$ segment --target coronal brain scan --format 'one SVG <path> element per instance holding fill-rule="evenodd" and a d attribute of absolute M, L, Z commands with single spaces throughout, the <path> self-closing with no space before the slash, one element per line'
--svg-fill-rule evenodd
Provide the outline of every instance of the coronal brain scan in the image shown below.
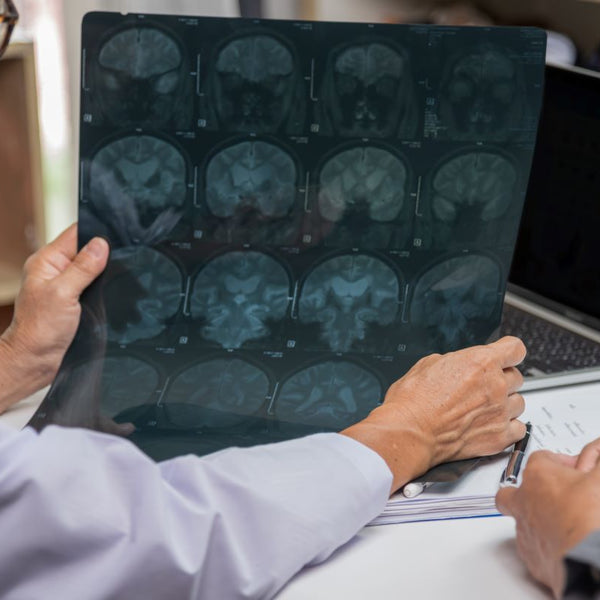
<path fill-rule="evenodd" d="M 400 288 L 398 277 L 388 265 L 379 259 L 363 254 L 349 254 L 332 258 L 317 266 L 307 277 L 303 285 L 299 302 L 299 321 L 306 324 L 315 323 L 320 324 L 320 338 L 335 352 L 348 352 L 356 342 L 364 341 L 368 334 L 371 326 L 378 325 L 382 326 L 391 324 L 397 317 Z"/>
<path fill-rule="evenodd" d="M 267 337 L 271 332 L 271 325 L 285 318 L 290 298 L 290 278 L 284 267 L 274 259 L 263 253 L 251 251 L 236 251 L 227 253 L 212 260 L 200 271 L 195 281 L 191 298 L 191 313 L 193 318 L 201 321 L 201 335 L 206 339 L 217 343 L 225 348 L 240 348 L 246 342 Z"/>
<path fill-rule="evenodd" d="M 296 163 L 284 150 L 275 145 L 259 141 L 248 141 L 233 145 L 219 152 L 209 162 L 206 175 L 206 202 L 211 214 L 221 218 L 231 218 L 249 211 L 256 212 L 265 219 L 274 219 L 284 217 L 294 205 L 298 175 Z"/>
<path fill-rule="evenodd" d="M 170 34 L 156 27 L 142 26 L 129 28 L 116 33 L 103 43 L 98 54 L 96 68 L 95 91 L 103 116 L 109 123 L 120 126 L 150 126 L 156 128 L 168 126 L 187 128 L 191 117 L 191 91 L 188 69 L 180 46 Z"/>
<path fill-rule="evenodd" d="M 489 341 L 498 329 L 511 254 L 525 195 L 544 83 L 545 32 L 535 28 L 488 28 L 316 22 L 108 12 L 92 12 L 83 19 L 80 134 L 79 248 L 98 235 L 110 241 L 111 255 L 107 269 L 81 298 L 83 320 L 50 391 L 31 424 L 40 428 L 53 422 L 100 429 L 111 418 L 122 432 L 135 427 L 129 438 L 152 457 L 163 459 L 189 452 L 203 454 L 229 447 L 275 442 L 320 430 L 335 431 L 361 419 L 381 401 L 386 388 L 408 371 L 420 356 Z"/>
<path fill-rule="evenodd" d="M 214 88 L 215 104 L 221 125 L 230 131 L 272 133 L 295 124 L 289 121 L 302 121 L 302 79 L 299 75 L 294 56 L 285 43 L 274 36 L 265 34 L 242 36 L 227 43 L 219 52 L 216 62 L 216 79 Z"/>
<path fill-rule="evenodd" d="M 350 425 L 364 417 L 381 402 L 383 390 L 380 382 L 372 373 L 352 362 L 327 361 L 303 370 L 284 381 L 275 403 L 275 412 L 282 421 L 338 430 Z"/>
<path fill-rule="evenodd" d="M 415 287 L 411 307 L 411 318 L 414 323 L 426 329 L 431 337 L 432 345 L 444 351 L 454 350 L 473 343 L 481 343 L 486 340 L 477 336 L 490 335 L 491 318 L 502 299 L 500 292 L 501 273 L 497 263 L 489 257 L 478 255 L 469 255 L 449 259 L 436 265 L 421 276 Z"/>
<path fill-rule="evenodd" d="M 411 137 L 415 132 L 417 124 L 416 103 L 408 58 L 404 52 L 387 44 L 375 42 L 347 46 L 333 56 L 325 76 L 321 101 L 325 102 L 325 133 L 330 127 L 336 133 L 345 137 Z"/>
<path fill-rule="evenodd" d="M 156 137 L 145 135 L 135 135 L 122 138 L 110 143 L 99 150 L 91 160 L 90 169 L 89 198 L 94 210 L 106 223 L 121 244 L 147 243 L 151 244 L 166 238 L 181 218 L 186 200 L 187 173 L 186 162 L 180 151 L 172 145 Z"/>
<path fill-rule="evenodd" d="M 440 115 L 448 137 L 458 140 L 475 140 L 479 139 L 491 141 L 504 140 L 515 134 L 510 128 L 521 123 L 523 105 L 523 93 L 521 76 L 518 67 L 505 50 L 488 45 L 484 45 L 466 53 L 448 66 L 442 84 L 442 95 L 440 99 Z"/>
<path fill-rule="evenodd" d="M 178 311 L 183 295 L 183 284 L 180 270 L 173 261 L 158 251 L 145 247 L 133 247 L 120 249 L 112 252 L 107 270 L 103 293 L 108 321 L 108 339 L 123 344 L 153 338 L 167 329 L 168 322 Z"/>
<path fill-rule="evenodd" d="M 168 389 L 164 402 L 168 417 L 175 425 L 186 427 L 221 427 L 234 426 L 245 421 L 248 416 L 257 413 L 264 404 L 269 390 L 269 379 L 261 369 L 243 360 L 237 359 L 215 359 L 198 363 L 185 370 L 174 379 Z"/>
<path fill-rule="evenodd" d="M 130 356 L 115 357 L 106 357 L 102 370 L 101 389 L 101 411 L 111 417 L 115 417 L 124 410 L 150 402 L 153 394 L 158 389 L 159 376 L 155 368 L 146 362 L 136 357 Z"/>
<path fill-rule="evenodd" d="M 517 180 L 517 172 L 512 162 L 499 154 L 487 152 L 469 152 L 448 160 L 437 169 L 432 180 L 432 192 L 431 211 L 433 219 L 432 224 L 432 234 L 435 245 L 440 246 L 475 237 L 482 229 L 482 225 L 504 216 L 514 199 Z"/>
<path fill-rule="evenodd" d="M 406 194 L 407 174 L 406 167 L 400 159 L 389 151 L 371 146 L 364 146 L 342 151 L 326 162 L 320 174 L 318 201 L 319 212 L 327 221 L 338 222 L 346 217 L 356 214 L 378 222 L 388 222 L 397 218 L 403 206 Z"/>

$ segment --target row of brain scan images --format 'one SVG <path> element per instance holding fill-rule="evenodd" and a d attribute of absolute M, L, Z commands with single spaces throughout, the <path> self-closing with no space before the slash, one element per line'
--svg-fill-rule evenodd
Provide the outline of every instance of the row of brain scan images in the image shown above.
<path fill-rule="evenodd" d="M 152 245 L 175 235 L 179 223 L 189 221 L 190 207 L 194 207 L 196 216 L 192 221 L 196 236 L 215 242 L 287 245 L 324 243 L 335 246 L 400 249 L 410 247 L 418 237 L 423 248 L 450 248 L 477 242 L 492 245 L 498 242 L 494 237 L 499 219 L 519 217 L 512 214 L 521 184 L 515 160 L 499 149 L 467 146 L 444 157 L 432 166 L 422 185 L 405 157 L 388 147 L 365 143 L 344 145 L 326 156 L 314 172 L 306 173 L 292 150 L 272 141 L 240 139 L 226 144 L 211 155 L 199 173 L 178 146 L 157 136 L 138 134 L 119 138 L 102 146 L 90 159 L 80 219 L 83 229 L 94 235 L 104 231 L 117 245 L 142 244 Z"/>
<path fill-rule="evenodd" d="M 148 361 L 134 355 L 108 356 L 103 361 L 74 368 L 102 369 L 100 410 L 108 417 L 119 420 L 134 419 L 140 408 L 154 405 L 161 410 L 160 426 L 174 429 L 233 428 L 242 425 L 252 417 L 276 419 L 283 423 L 308 425 L 334 429 L 341 429 L 364 417 L 382 400 L 384 387 L 379 376 L 363 365 L 347 360 L 328 360 L 302 366 L 289 373 L 278 382 L 269 372 L 258 364 L 240 358 L 218 357 L 187 364 L 166 378 Z"/>
<path fill-rule="evenodd" d="M 125 345 L 155 338 L 165 332 L 174 323 L 183 321 L 190 324 L 190 341 L 199 341 L 214 348 L 235 349 L 254 347 L 270 348 L 286 344 L 294 325 L 305 331 L 312 326 L 318 339 L 308 341 L 309 349 L 337 352 L 364 351 L 378 352 L 389 325 L 414 325 L 431 331 L 440 347 L 454 350 L 469 339 L 464 337 L 477 328 L 476 323 L 488 324 L 493 321 L 498 306 L 503 278 L 497 260 L 481 254 L 463 254 L 443 259 L 430 266 L 409 286 L 398 268 L 381 258 L 363 253 L 348 253 L 331 256 L 314 265 L 295 283 L 288 267 L 278 259 L 266 253 L 250 250 L 228 251 L 211 258 L 189 276 L 170 258 L 160 251 L 145 247 L 133 247 L 114 251 L 106 273 L 103 291 L 108 321 L 107 334 L 109 341 Z"/>
<path fill-rule="evenodd" d="M 90 104 L 84 122 L 102 126 L 133 127 L 189 131 L 196 127 L 195 119 L 205 127 L 232 132 L 276 133 L 302 135 L 310 132 L 347 138 L 414 139 L 422 137 L 424 100 L 419 98 L 409 50 L 390 36 L 364 38 L 329 49 L 322 62 L 301 56 L 290 40 L 272 28 L 249 29 L 230 36 L 213 51 L 198 55 L 196 49 L 187 49 L 177 35 L 165 25 L 147 20 L 143 23 L 124 25 L 107 32 L 96 50 L 88 48 L 86 80 Z M 516 132 L 532 127 L 527 123 L 528 97 L 522 65 L 514 56 L 514 47 L 465 40 L 462 50 L 451 56 L 444 56 L 446 63 L 438 77 L 437 101 L 438 139 L 505 141 L 513 139 Z M 436 78 L 430 72 L 427 80 L 429 86 Z"/>

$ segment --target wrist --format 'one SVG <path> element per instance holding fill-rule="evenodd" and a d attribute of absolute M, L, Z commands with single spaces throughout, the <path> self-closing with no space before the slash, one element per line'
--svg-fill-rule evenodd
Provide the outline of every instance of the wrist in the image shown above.
<path fill-rule="evenodd" d="M 6 410 L 15 403 L 47 385 L 51 380 L 53 375 L 43 361 L 30 353 L 24 345 L 20 343 L 19 339 L 11 326 L 0 338 L 0 390 L 0 414 Z"/>
<path fill-rule="evenodd" d="M 404 424 L 404 420 L 396 415 L 390 415 L 386 404 L 376 409 L 365 419 L 340 433 L 352 438 L 373 450 L 383 458 L 393 475 L 392 493 L 398 490 L 405 484 L 425 472 L 431 467 L 433 459 L 431 446 L 418 428 L 412 428 L 409 423 Z"/>

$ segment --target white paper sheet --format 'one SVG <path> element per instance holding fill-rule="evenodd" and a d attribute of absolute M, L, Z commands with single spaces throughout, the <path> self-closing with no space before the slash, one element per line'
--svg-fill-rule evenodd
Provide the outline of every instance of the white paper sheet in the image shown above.
<path fill-rule="evenodd" d="M 525 462 L 533 451 L 542 449 L 569 454 L 577 454 L 585 444 L 600 436 L 600 382 L 546 390 L 534 391 L 526 393 L 526 411 L 520 420 L 533 422 L 532 435 Z M 486 460 L 457 482 L 449 484 L 435 484 L 415 499 L 407 499 L 399 492 L 390 499 L 383 513 L 371 525 L 428 520 L 497 515 L 494 499 L 508 457 L 507 453 Z"/>

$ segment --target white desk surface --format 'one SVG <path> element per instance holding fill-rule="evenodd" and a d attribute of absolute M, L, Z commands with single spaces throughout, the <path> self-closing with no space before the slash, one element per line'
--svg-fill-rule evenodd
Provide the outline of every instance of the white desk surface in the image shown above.
<path fill-rule="evenodd" d="M 509 598 L 528 600 L 548 600 L 551 596 L 530 578 L 517 556 L 514 538 L 514 520 L 503 517 L 480 518 L 391 525 L 364 528 L 349 544 L 339 550 L 324 564 L 302 570 L 278 596 L 278 600 L 377 600 L 385 598 L 409 598 L 417 600 L 438 600 L 442 598 L 461 600 L 505 600 Z M 42 391 L 22 402 L 0 417 L 1 421 L 16 428 L 24 426 L 46 393 Z M 560 394 L 567 398 L 573 394 L 593 394 L 600 397 L 600 382 L 545 391 L 527 392 L 526 397 L 529 402 L 546 394 Z"/>
<path fill-rule="evenodd" d="M 504 517 L 483 518 L 390 525 L 364 528 L 354 540 L 335 554 L 325 564 L 306 569 L 294 578 L 278 597 L 278 600 L 373 600 L 400 598 L 419 600 L 439 600 L 443 598 L 454 600 L 525 600 L 549 600 L 550 596 L 530 578 L 517 556 L 514 540 L 514 521 Z"/>

